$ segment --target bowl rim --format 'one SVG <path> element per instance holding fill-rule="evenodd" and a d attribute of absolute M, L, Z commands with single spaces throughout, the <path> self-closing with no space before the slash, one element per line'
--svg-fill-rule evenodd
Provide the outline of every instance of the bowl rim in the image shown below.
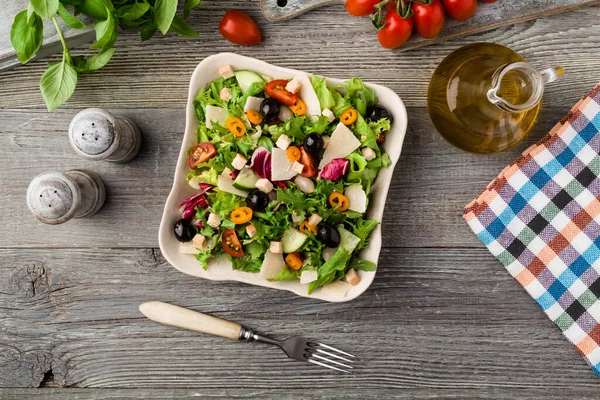
<path fill-rule="evenodd" d="M 174 175 L 173 183 L 164 207 L 159 230 L 159 247 L 164 257 L 175 269 L 190 275 L 217 281 L 233 281 L 293 292 L 299 296 L 331 302 L 346 302 L 354 299 L 366 291 L 371 284 L 377 271 L 359 271 L 362 281 L 356 286 L 352 287 L 344 297 L 335 297 L 318 289 L 310 295 L 306 293 L 306 285 L 300 286 L 305 292 L 299 290 L 299 281 L 272 282 L 265 280 L 256 281 L 257 274 L 233 270 L 229 261 L 224 257 L 224 263 L 219 262 L 215 266 L 213 258 L 208 270 L 204 270 L 196 259 L 197 270 L 190 271 L 178 263 L 178 259 L 181 255 L 179 249 L 172 245 L 174 239 L 172 233 L 172 211 L 182 199 L 176 199 L 180 191 L 194 191 L 181 177 L 187 175 L 187 152 L 191 135 L 194 143 L 197 124 L 193 103 L 198 89 L 219 76 L 209 79 L 201 77 L 205 69 L 219 61 L 223 61 L 221 65 L 232 64 L 244 65 L 244 69 L 248 69 L 269 76 L 274 74 L 290 77 L 297 75 L 306 74 L 310 77 L 313 73 L 277 66 L 258 59 L 231 53 L 217 53 L 203 59 L 196 67 L 191 77 L 189 86 L 185 129 Z M 379 224 L 372 233 L 369 246 L 360 252 L 368 252 L 371 261 L 378 263 L 382 243 L 381 232 L 381 224 L 386 201 L 394 170 L 401 154 L 408 123 L 406 108 L 400 97 L 389 88 L 379 85 L 366 82 L 364 83 L 375 91 L 380 102 L 392 113 L 394 120 L 392 127 L 386 135 L 386 141 L 383 145 L 390 157 L 391 164 L 380 172 L 372 185 L 373 189 L 367 215 L 375 213 Z M 210 276 L 210 268 L 220 268 L 221 264 L 225 264 L 230 273 L 224 270 L 221 275 Z M 328 86 L 338 86 L 345 82 L 341 79 L 325 77 Z M 390 154 L 389 147 L 397 147 L 397 154 Z M 206 79 L 203 85 L 196 83 Z M 215 72 L 212 67 L 208 74 Z M 262 73 L 266 70 L 272 73 Z"/>

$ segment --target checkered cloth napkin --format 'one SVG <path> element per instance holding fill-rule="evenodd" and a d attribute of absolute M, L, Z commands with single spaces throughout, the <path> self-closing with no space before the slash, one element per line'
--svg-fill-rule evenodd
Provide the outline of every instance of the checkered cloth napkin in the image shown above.
<path fill-rule="evenodd" d="M 510 274 L 523 286 L 580 352 L 596 374 L 600 374 L 600 143 L 600 85 L 578 103 L 563 120 L 559 122 L 545 138 L 525 151 L 522 156 L 503 170 L 478 198 L 465 207 L 464 217 L 475 234 L 504 265 Z"/>

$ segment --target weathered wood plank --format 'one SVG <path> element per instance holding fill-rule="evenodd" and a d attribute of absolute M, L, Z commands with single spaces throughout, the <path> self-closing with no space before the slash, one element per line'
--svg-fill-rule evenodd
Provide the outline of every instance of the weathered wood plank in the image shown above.
<path fill-rule="evenodd" d="M 69 400 L 74 399 L 117 400 L 142 399 L 146 400 L 163 399 L 195 399 L 199 398 L 222 399 L 274 398 L 282 400 L 308 399 L 339 399 L 342 392 L 329 389 L 322 390 L 314 389 L 296 389 L 291 387 L 282 389 L 254 389 L 248 390 L 231 388 L 175 389 L 148 389 L 144 388 L 128 389 L 115 388 L 111 389 L 82 389 L 78 388 L 58 389 L 0 389 L 0 395 L 3 400 L 18 400 L 29 399 L 41 396 L 46 400 Z M 439 389 L 425 388 L 421 389 L 409 388 L 391 391 L 382 387 L 356 391 L 359 393 L 343 393 L 343 398 L 363 400 L 372 399 L 396 398 L 420 400 L 447 399 L 472 400 L 477 399 L 506 400 L 514 400 L 517 392 L 519 400 L 538 400 L 542 398 L 548 400 L 563 400 L 567 398 L 571 400 L 592 399 L 597 395 L 597 388 L 554 389 L 550 391 L 543 389 L 520 388 L 516 391 L 510 388 L 497 389 L 449 388 Z"/>
<path fill-rule="evenodd" d="M 184 127 L 184 110 L 116 110 L 117 114 L 130 116 L 137 122 L 144 133 L 144 142 L 141 152 L 133 162 L 123 165 L 86 160 L 74 154 L 67 142 L 67 128 L 76 110 L 63 110 L 48 114 L 44 111 L 0 111 L 0 154 L 3 164 L 0 174 L 0 210 L 0 222 L 6 234 L 0 235 L 0 247 L 79 246 L 106 247 L 157 247 L 157 232 L 165 200 L 170 190 Z M 409 109 L 409 127 L 401 159 L 396 169 L 387 202 L 383 224 L 384 247 L 482 246 L 461 218 L 463 206 L 474 198 L 497 173 L 526 147 L 537 140 L 565 115 L 569 107 L 546 107 L 534 132 L 521 145 L 504 153 L 488 156 L 468 154 L 453 148 L 435 132 L 425 109 Z M 25 195 L 28 184 L 39 173 L 49 170 L 66 170 L 74 168 L 85 168 L 98 173 L 107 185 L 107 200 L 103 209 L 91 218 L 71 221 L 63 225 L 48 226 L 39 222 L 28 212 L 25 202 Z"/>
<path fill-rule="evenodd" d="M 37 386 L 51 369 L 56 384 L 89 388 L 185 388 L 241 394 L 251 392 L 259 394 L 282 389 L 333 396 L 340 393 L 369 396 L 413 388 L 459 390 L 493 388 L 499 395 L 510 388 L 548 390 L 570 388 L 584 393 L 599 383 L 577 352 L 526 293 L 483 248 L 475 249 L 386 249 L 382 254 L 378 275 L 370 289 L 353 302 L 329 304 L 295 296 L 289 293 L 234 283 L 206 281 L 180 274 L 167 264 L 158 251 L 139 249 L 2 249 L 0 255 L 3 267 L 0 271 L 0 387 Z M 357 352 L 365 362 L 350 380 L 317 368 L 289 360 L 278 350 L 261 345 L 232 342 L 154 323 L 142 317 L 136 307 L 147 300 L 163 300 L 234 320 L 280 337 L 302 334 Z"/>
<path fill-rule="evenodd" d="M 368 19 L 351 17 L 342 6 L 325 7 L 284 23 L 268 23 L 260 14 L 258 1 L 229 1 L 207 2 L 192 14 L 189 21 L 200 33 L 201 39 L 187 39 L 169 35 L 165 37 L 158 36 L 141 44 L 136 31 L 119 35 L 116 54 L 110 64 L 97 73 L 80 77 L 77 90 L 65 108 L 83 108 L 91 105 L 108 108 L 147 108 L 184 107 L 189 79 L 194 68 L 204 57 L 219 52 L 228 51 L 259 58 L 272 63 L 338 78 L 357 76 L 373 82 L 387 85 L 398 93 L 409 106 L 425 106 L 428 82 L 434 69 L 445 56 L 461 45 L 482 41 L 496 42 L 510 46 L 539 67 L 561 64 L 566 68 L 566 77 L 548 88 L 546 100 L 556 105 L 571 105 L 599 80 L 595 71 L 600 70 L 600 60 L 597 56 L 597 44 L 600 40 L 600 7 L 592 7 L 497 29 L 493 31 L 445 42 L 414 51 L 400 53 L 382 49 L 378 44 L 374 29 Z M 26 66 L 0 73 L 0 108 L 45 108 L 39 90 L 39 79 L 46 66 L 46 61 L 38 61 Z M 223 39 L 216 28 L 224 10 L 234 8 L 246 11 L 259 22 L 265 39 L 261 46 L 243 47 L 232 45 Z"/>

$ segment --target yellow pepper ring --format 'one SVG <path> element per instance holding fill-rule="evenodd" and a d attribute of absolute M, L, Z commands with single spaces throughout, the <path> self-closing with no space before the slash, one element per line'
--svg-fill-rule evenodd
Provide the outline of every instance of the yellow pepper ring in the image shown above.
<path fill-rule="evenodd" d="M 234 224 L 243 224 L 249 222 L 252 218 L 253 214 L 252 210 L 248 207 L 244 206 L 245 207 L 239 207 L 232 211 L 231 215 L 231 219 Z"/>
<path fill-rule="evenodd" d="M 226 126 L 233 135 L 237 137 L 242 137 L 246 132 L 246 128 L 244 124 L 240 118 L 234 117 L 230 117 L 226 122 Z"/>
<path fill-rule="evenodd" d="M 351 108 L 350 108 L 345 111 L 341 114 L 340 121 L 345 125 L 350 125 L 354 123 L 357 119 L 358 115 L 357 111 Z"/>
<path fill-rule="evenodd" d="M 342 212 L 347 210 L 349 206 L 349 201 L 346 196 L 342 194 L 337 192 L 333 192 L 328 198 L 329 204 L 333 207 L 337 208 L 337 212 L 338 211 Z"/>

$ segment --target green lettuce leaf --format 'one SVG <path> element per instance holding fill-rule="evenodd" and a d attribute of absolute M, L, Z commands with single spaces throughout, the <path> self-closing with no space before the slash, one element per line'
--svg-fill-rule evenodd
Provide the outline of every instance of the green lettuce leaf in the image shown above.
<path fill-rule="evenodd" d="M 326 79 L 324 77 L 320 77 L 313 75 L 311 83 L 316 93 L 320 103 L 322 110 L 327 108 L 332 109 L 336 103 L 334 96 L 331 90 L 327 87 L 326 83 Z"/>

